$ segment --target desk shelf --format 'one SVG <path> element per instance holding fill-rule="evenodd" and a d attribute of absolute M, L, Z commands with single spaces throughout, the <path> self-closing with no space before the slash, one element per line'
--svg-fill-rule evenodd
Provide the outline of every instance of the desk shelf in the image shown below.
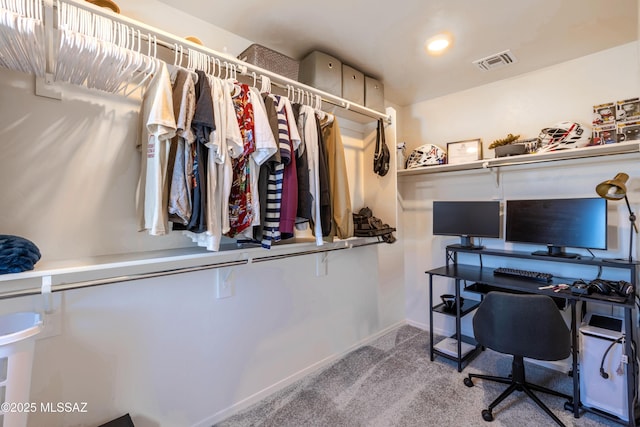
<path fill-rule="evenodd" d="M 468 253 L 489 256 L 495 256 L 503 258 L 514 258 L 570 264 L 577 264 L 606 267 L 624 269 L 636 269 L 640 265 L 640 261 L 635 260 L 631 261 L 620 259 L 602 258 L 580 255 L 575 258 L 567 258 L 551 256 L 535 255 L 529 252 L 485 248 L 481 250 L 463 247 L 459 245 L 450 245 L 446 247 L 447 254 Z"/>
<path fill-rule="evenodd" d="M 461 307 L 461 316 L 463 317 L 467 314 L 474 310 L 479 306 L 480 302 L 466 299 L 463 304 L 463 307 Z M 438 304 L 432 308 L 433 311 L 444 315 L 451 316 L 457 316 L 455 309 L 451 310 L 446 308 L 445 304 Z"/>
<path fill-rule="evenodd" d="M 461 335 L 461 342 L 470 346 L 466 352 L 463 349 L 459 354 L 457 347 L 457 339 L 455 334 L 440 341 L 433 346 L 434 353 L 450 360 L 465 362 L 473 358 L 479 353 L 480 347 L 473 337 L 470 337 L 465 335 Z"/>
<path fill-rule="evenodd" d="M 454 334 L 439 343 L 434 343 L 433 328 L 430 328 L 430 360 L 434 361 L 436 356 L 441 356 L 450 360 L 457 362 L 458 373 L 462 371 L 464 365 L 471 361 L 479 352 L 480 348 L 473 337 L 466 336 L 461 333 L 461 318 L 473 312 L 479 306 L 480 302 L 468 299 L 463 301 L 462 306 L 458 306 L 456 302 L 460 301 L 461 293 L 460 283 L 457 279 L 455 292 L 456 304 L 451 310 L 446 308 L 445 304 L 441 303 L 434 305 L 433 286 L 433 274 L 430 274 L 429 298 L 430 304 L 430 324 L 433 325 L 433 317 L 434 313 L 454 318 L 456 325 Z M 470 344 L 474 347 L 467 352 L 463 352 L 462 348 L 457 345 L 458 340 L 464 343 Z M 452 339 L 456 341 L 453 347 L 447 346 L 446 351 L 441 347 L 447 339 Z"/>

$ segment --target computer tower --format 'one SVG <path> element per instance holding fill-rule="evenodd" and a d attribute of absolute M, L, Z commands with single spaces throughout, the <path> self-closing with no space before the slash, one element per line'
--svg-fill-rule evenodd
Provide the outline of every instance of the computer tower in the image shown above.
<path fill-rule="evenodd" d="M 618 417 L 624 421 L 628 421 L 627 376 L 627 357 L 624 351 L 624 320 L 619 318 L 597 314 L 589 313 L 585 317 L 580 329 L 580 342 L 579 371 L 581 403 L 588 407 L 597 409 Z"/>

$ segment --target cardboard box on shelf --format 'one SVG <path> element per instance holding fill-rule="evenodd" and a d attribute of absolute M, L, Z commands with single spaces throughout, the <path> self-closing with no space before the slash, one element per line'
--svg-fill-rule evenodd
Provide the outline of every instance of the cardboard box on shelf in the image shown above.
<path fill-rule="evenodd" d="M 377 111 L 384 112 L 384 86 L 380 81 L 368 76 L 365 76 L 365 106 L 372 109 Z"/>
<path fill-rule="evenodd" d="M 299 71 L 299 78 L 300 82 L 334 95 L 340 97 L 342 96 L 342 62 L 338 59 L 325 53 L 318 51 L 312 51 L 301 60 Z"/>
<path fill-rule="evenodd" d="M 342 67 L 342 97 L 357 104 L 361 105 L 365 105 L 365 78 L 363 73 L 353 67 L 343 64 Z"/>

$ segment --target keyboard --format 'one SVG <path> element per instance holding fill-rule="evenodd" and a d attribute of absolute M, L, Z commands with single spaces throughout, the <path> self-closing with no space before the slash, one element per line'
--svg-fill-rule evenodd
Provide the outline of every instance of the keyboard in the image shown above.
<path fill-rule="evenodd" d="M 525 270 L 509 268 L 499 267 L 494 270 L 494 275 L 512 276 L 513 277 L 549 282 L 553 279 L 553 274 Z"/>

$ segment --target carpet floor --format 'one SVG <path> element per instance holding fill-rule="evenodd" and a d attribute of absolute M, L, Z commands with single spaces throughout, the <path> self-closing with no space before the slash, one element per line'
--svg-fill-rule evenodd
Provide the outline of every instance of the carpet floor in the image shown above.
<path fill-rule="evenodd" d="M 469 371 L 504 376 L 510 373 L 512 358 L 489 350 L 482 352 L 459 374 L 454 363 L 439 356 L 432 363 L 429 359 L 429 332 L 408 325 L 404 325 L 386 334 L 370 344 L 358 348 L 319 372 L 311 374 L 245 410 L 217 424 L 218 427 L 281 426 L 301 427 L 312 426 L 359 426 L 376 427 L 399 426 L 471 426 L 500 427 L 504 426 L 535 427 L 557 425 L 535 403 L 522 392 L 515 392 L 493 410 L 494 422 L 488 423 L 482 419 L 481 411 L 505 389 L 505 385 L 476 379 L 474 387 L 468 388 L 462 383 Z M 594 427 L 621 425 L 587 412 L 578 419 L 563 408 L 565 399 L 536 393 L 547 406 L 568 426 Z M 527 363 L 526 370 L 528 381 L 572 395 L 572 378 L 553 370 Z"/>

